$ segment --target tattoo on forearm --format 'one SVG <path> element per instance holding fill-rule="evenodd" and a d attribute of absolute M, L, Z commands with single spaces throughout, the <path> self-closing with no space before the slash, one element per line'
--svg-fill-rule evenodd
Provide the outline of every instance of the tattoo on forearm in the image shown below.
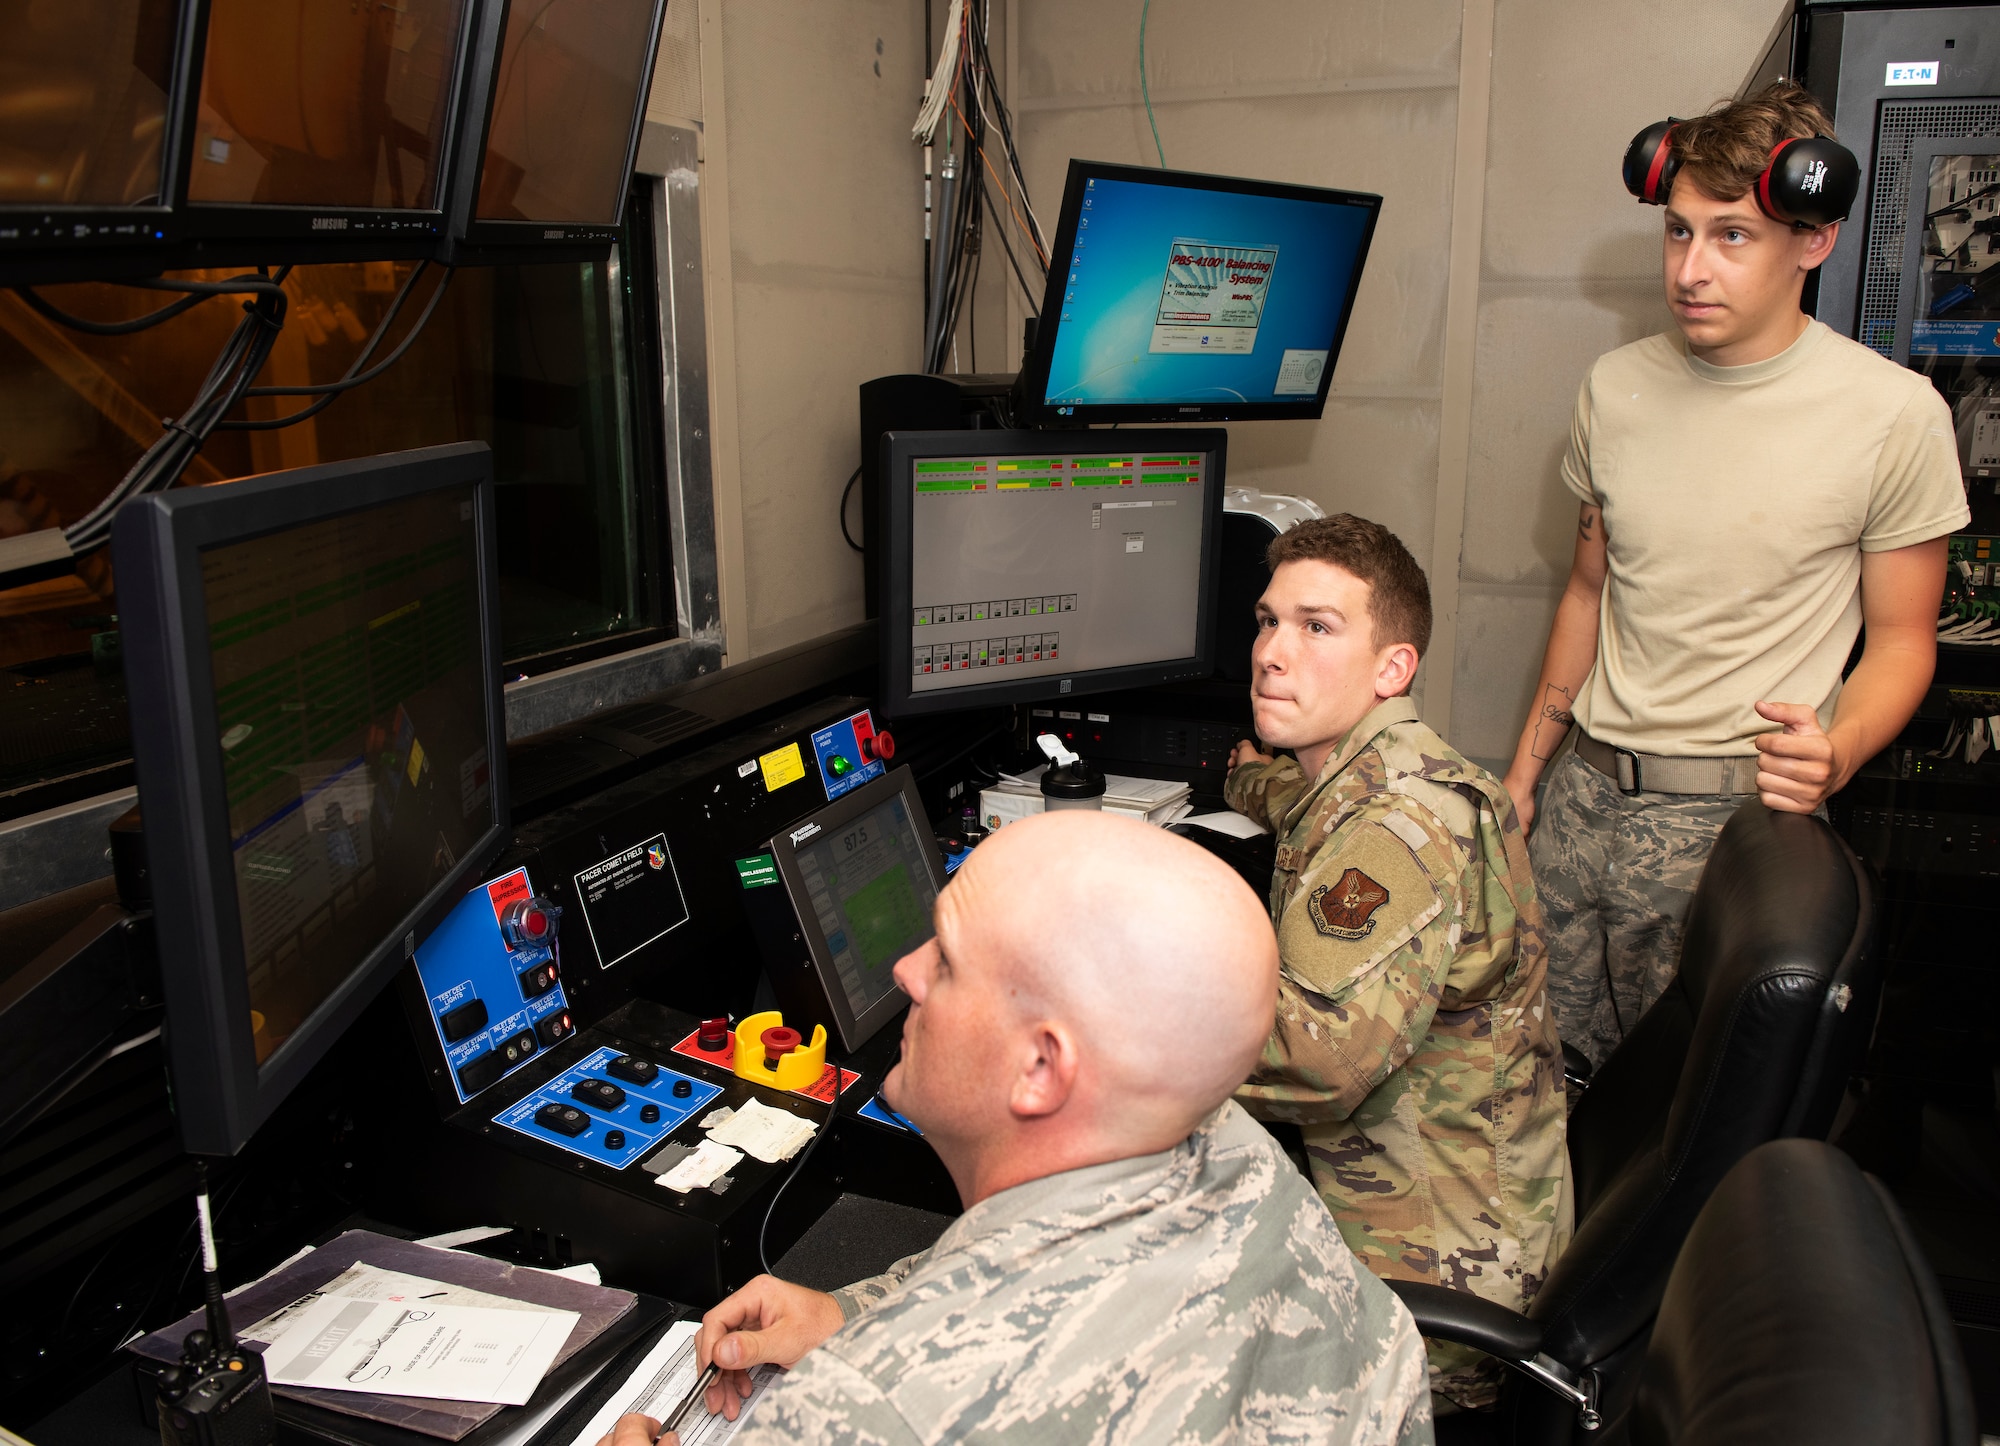
<path fill-rule="evenodd" d="M 1545 689 L 1544 697 L 1537 715 L 1531 742 L 1531 755 L 1542 762 L 1548 762 L 1562 742 L 1574 721 L 1570 707 L 1574 700 L 1573 692 L 1550 683 Z"/>
<path fill-rule="evenodd" d="M 1578 533 L 1579 537 L 1583 540 L 1588 541 L 1594 540 L 1599 513 L 1597 509 L 1586 508 L 1581 512 Z"/>

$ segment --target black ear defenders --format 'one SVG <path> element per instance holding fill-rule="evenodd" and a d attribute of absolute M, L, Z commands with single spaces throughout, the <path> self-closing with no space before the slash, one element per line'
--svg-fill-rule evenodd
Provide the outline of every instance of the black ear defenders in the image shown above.
<path fill-rule="evenodd" d="M 1766 165 L 1751 190 L 1761 212 L 1785 224 L 1814 228 L 1844 220 L 1858 195 L 1860 176 L 1858 161 L 1848 149 L 1828 137 L 1788 138 L 1773 148 Z M 1622 168 L 1625 187 L 1644 204 L 1665 205 L 1681 162 L 1673 153 L 1668 139 L 1680 120 L 1672 117 L 1644 128 L 1634 138 L 1624 156 Z"/>

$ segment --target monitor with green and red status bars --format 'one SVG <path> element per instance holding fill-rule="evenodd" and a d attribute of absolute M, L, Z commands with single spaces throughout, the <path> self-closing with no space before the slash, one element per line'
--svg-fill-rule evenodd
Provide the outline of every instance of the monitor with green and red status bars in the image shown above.
<path fill-rule="evenodd" d="M 1213 670 L 1212 618 L 1227 439 L 1221 429 L 1074 432 L 995 431 L 893 432 L 883 438 L 887 504 L 881 580 L 881 707 L 893 716 L 1050 699 L 1209 676 Z"/>

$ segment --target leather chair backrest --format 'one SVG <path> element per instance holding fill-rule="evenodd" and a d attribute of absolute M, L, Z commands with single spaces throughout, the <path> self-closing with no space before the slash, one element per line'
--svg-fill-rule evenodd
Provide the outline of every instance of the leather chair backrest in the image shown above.
<path fill-rule="evenodd" d="M 1881 968 L 1872 949 L 1874 888 L 1863 866 L 1826 823 L 1814 817 L 1770 812 L 1753 800 L 1741 808 L 1718 837 L 1690 910 L 1678 976 L 1604 1064 L 1571 1115 L 1568 1134 L 1578 1229 L 1528 1311 L 1546 1326 L 1549 1353 L 1575 1366 L 1590 1366 L 1641 1343 L 1687 1231 L 1718 1182 L 1751 1149 L 1774 1138 L 1825 1131 L 1850 1071 L 1861 1061 L 1879 998 Z"/>
<path fill-rule="evenodd" d="M 1786 1139 L 1759 1146 L 1729 1172 L 1700 1213 L 1671 1272 L 1651 1338 L 1628 1426 L 1632 1446 L 1740 1446 L 1785 1441 L 1841 1446 L 1896 1442 L 1906 1446 L 1970 1446 L 1978 1440 L 1976 1413 L 1962 1355 L 1935 1279 L 1916 1251 L 1894 1203 L 1839 1150 L 1811 1139 Z"/>

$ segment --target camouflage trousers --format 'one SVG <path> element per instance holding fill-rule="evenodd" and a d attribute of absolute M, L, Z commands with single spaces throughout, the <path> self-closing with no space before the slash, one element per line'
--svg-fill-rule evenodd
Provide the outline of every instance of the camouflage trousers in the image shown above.
<path fill-rule="evenodd" d="M 1599 1066 L 1671 981 L 1677 970 L 1685 920 L 1714 840 L 1738 807 L 1755 795 L 1622 794 L 1615 783 L 1571 751 L 1561 755 L 1551 766 L 1534 819 L 1528 849 L 1547 927 L 1549 992 L 1561 1037 Z"/>

